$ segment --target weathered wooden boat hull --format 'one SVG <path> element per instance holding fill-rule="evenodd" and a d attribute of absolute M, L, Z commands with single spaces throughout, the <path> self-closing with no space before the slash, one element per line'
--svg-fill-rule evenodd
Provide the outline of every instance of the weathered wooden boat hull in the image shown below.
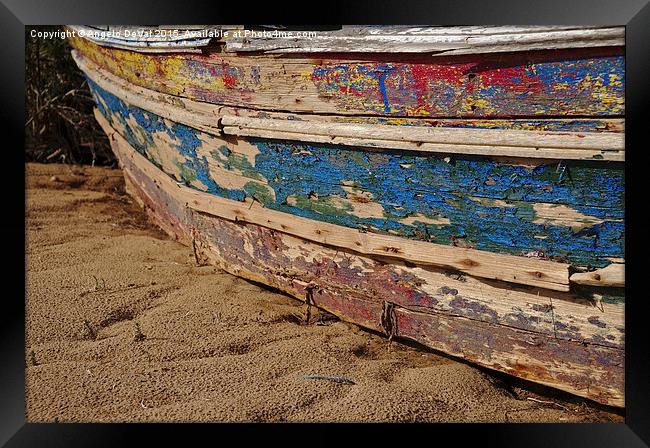
<path fill-rule="evenodd" d="M 339 56 L 276 58 L 261 55 L 148 53 L 128 51 L 74 39 L 75 59 L 87 76 L 98 107 L 96 113 L 125 171 L 128 187 L 167 232 L 194 248 L 198 260 L 217 264 L 229 272 L 270 285 L 364 327 L 413 340 L 486 367 L 535 381 L 610 405 L 624 406 L 624 143 L 622 55 L 618 47 L 498 55 L 470 55 L 433 61 L 417 56 Z M 343 81 L 348 90 L 333 92 L 322 86 Z M 411 76 L 417 71 L 428 71 L 419 86 Z M 444 96 L 444 84 L 453 86 L 455 97 Z M 335 70 L 321 79 L 313 75 L 320 70 Z M 253 75 L 279 81 L 270 85 Z M 138 43 L 120 42 L 125 49 Z"/>
<path fill-rule="evenodd" d="M 624 173 L 620 166 L 583 163 L 554 163 L 531 161 L 533 166 L 459 156 L 451 163 L 443 156 L 361 151 L 334 146 L 255 138 L 221 137 L 162 119 L 157 115 L 127 104 L 90 81 L 100 110 L 116 129 L 141 153 L 178 181 L 222 197 L 241 201 L 252 197 L 267 208 L 315 220 L 441 244 L 453 244 L 500 253 L 521 254 L 537 252 L 556 259 L 567 259 L 573 264 L 599 267 L 610 263 L 607 258 L 623 258 Z M 568 170 L 572 181 L 563 186 L 560 181 Z M 594 244 L 594 233 L 598 231 L 598 245 Z"/>
<path fill-rule="evenodd" d="M 428 346 L 481 365 L 554 387 L 610 405 L 623 406 L 624 366 L 622 305 L 604 302 L 602 313 L 591 301 L 560 293 L 550 293 L 546 290 L 514 290 L 504 282 L 487 282 L 453 271 L 367 257 L 348 250 L 321 245 L 257 225 L 223 219 L 193 208 L 180 191 L 190 189 L 158 174 L 157 168 L 138 153 L 99 116 L 125 171 L 132 194 L 139 198 L 162 228 L 183 242 L 193 245 L 199 258 L 217 265 L 230 273 L 270 285 L 364 327 L 380 331 L 387 331 L 382 322 L 387 304 L 392 304 L 390 334 L 415 340 Z M 605 328 L 615 328 L 620 336 L 618 343 L 609 345 Z"/>

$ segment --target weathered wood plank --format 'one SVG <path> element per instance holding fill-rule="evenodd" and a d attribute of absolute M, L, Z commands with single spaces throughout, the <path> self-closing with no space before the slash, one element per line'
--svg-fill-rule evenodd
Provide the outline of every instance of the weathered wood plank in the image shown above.
<path fill-rule="evenodd" d="M 273 30 L 244 28 L 243 26 L 79 26 L 68 25 L 67 28 L 100 45 L 145 52 L 200 51 L 199 48 L 208 44 L 225 44 L 225 50 L 232 52 L 306 53 L 315 52 L 372 52 L 452 54 L 481 53 L 543 49 L 573 48 L 624 45 L 624 27 L 554 26 L 416 27 L 402 26 L 344 26 L 338 30 L 320 31 L 298 30 L 282 27 Z"/>
<path fill-rule="evenodd" d="M 550 291 L 539 288 L 517 288 L 502 282 L 485 280 L 438 268 L 404 264 L 396 260 L 367 257 L 340 249 L 319 247 L 306 241 L 280 234 L 266 235 L 266 231 L 251 231 L 237 236 L 240 242 L 236 243 L 220 233 L 221 226 L 214 227 L 210 223 L 210 216 L 198 214 L 193 220 L 206 225 L 200 227 L 202 239 L 211 241 L 212 251 L 227 252 L 233 244 L 245 251 L 249 263 L 257 263 L 261 272 L 266 270 L 286 278 L 320 287 L 333 287 L 350 294 L 361 293 L 381 303 L 387 301 L 417 311 L 438 313 L 501 325 L 542 334 L 555 338 L 624 349 L 624 304 L 603 304 L 601 309 L 594 301 L 568 293 Z M 275 247 L 277 252 L 269 253 L 269 247 Z M 262 247 L 256 241 L 263 242 Z"/>
<path fill-rule="evenodd" d="M 370 139 L 415 142 L 494 146 L 499 147 L 505 146 L 522 147 L 581 149 L 601 149 L 615 151 L 625 149 L 624 135 L 611 133 L 581 133 L 538 131 L 447 128 L 413 126 L 389 127 L 380 128 L 371 124 L 309 123 L 298 121 L 289 121 L 232 116 L 224 116 L 221 121 L 224 126 L 275 131 L 282 131 L 308 135 L 319 135 L 331 137 L 350 137 L 360 139 L 368 138 Z M 309 141 L 308 137 L 300 139 Z"/>
<path fill-rule="evenodd" d="M 413 339 L 418 338 L 426 345 L 473 362 L 480 360 L 488 367 L 554 387 L 610 405 L 624 407 L 624 352 L 604 347 L 585 347 L 578 343 L 562 343 L 552 338 L 541 337 L 460 318 L 456 319 L 448 319 L 438 316 L 426 318 L 411 311 L 398 308 L 396 312 L 396 324 L 404 336 Z"/>
<path fill-rule="evenodd" d="M 241 191 L 221 194 L 222 196 L 243 200 L 242 190 L 269 208 L 278 208 L 277 190 L 301 191 L 292 187 L 300 176 L 297 172 L 292 180 L 277 179 L 283 181 L 280 188 L 276 182 L 266 180 L 261 172 L 254 169 L 254 163 L 245 162 L 252 155 L 256 155 L 255 147 L 245 142 L 227 141 L 203 136 L 198 138 L 204 143 L 196 151 L 197 158 L 204 158 L 207 162 L 207 169 L 211 179 L 224 189 Z M 530 208 L 529 221 L 542 226 L 533 237 L 547 239 L 549 235 L 542 229 L 550 225 L 559 225 L 575 234 L 594 225 L 601 225 L 606 219 L 585 215 L 568 206 L 544 203 L 534 203 L 530 204 L 520 201 L 502 201 L 472 196 L 468 196 L 468 202 L 483 210 L 479 216 L 484 232 L 493 225 L 497 227 L 503 224 L 504 217 L 502 213 L 494 217 L 484 211 L 491 207 L 504 208 L 513 208 L 522 211 Z M 331 206 L 340 205 L 339 212 L 345 213 L 344 205 L 349 198 L 353 209 L 349 212 L 358 218 L 369 218 L 373 220 L 382 220 L 387 218 L 384 208 L 377 205 L 386 203 L 379 197 L 377 202 L 363 200 L 373 198 L 373 192 L 358 187 L 343 184 L 335 184 L 345 195 L 322 195 L 323 191 L 314 183 L 311 187 L 309 194 L 294 194 L 286 197 L 289 207 L 298 207 L 305 206 L 319 212 L 325 212 L 314 204 L 330 202 Z M 178 152 L 173 149 L 178 142 L 163 134 L 158 141 L 156 148 L 145 148 L 142 152 L 155 162 L 160 163 L 170 159 Z M 412 225 L 414 231 L 418 231 L 417 223 L 434 225 L 438 226 L 451 224 L 448 218 L 443 216 L 436 217 L 431 213 L 392 217 L 395 222 L 405 226 Z M 184 180 L 182 171 L 179 171 L 177 163 L 167 164 L 161 168 L 178 181 Z M 613 212 L 607 220 L 623 219 Z M 389 228 L 389 232 L 407 236 L 411 233 L 399 233 Z M 524 232 L 520 227 L 512 230 L 516 234 Z M 429 232 L 429 238 L 439 232 L 439 230 Z M 289 211 L 294 209 L 279 207 L 280 210 Z M 170 155 L 161 155 L 161 151 L 167 151 Z M 217 147 L 218 151 L 203 149 Z M 547 244 L 552 244 L 556 241 L 552 238 Z M 427 198 L 422 201 L 429 205 Z M 395 203 L 394 199 L 387 202 Z M 304 205 L 310 202 L 314 205 Z M 430 210 L 435 210 L 435 204 Z"/>
<path fill-rule="evenodd" d="M 239 36 L 227 39 L 226 51 L 237 52 L 297 53 L 324 52 L 336 53 L 351 52 L 410 52 L 414 53 L 423 52 L 450 54 L 487 53 L 491 52 L 590 47 L 601 46 L 624 46 L 624 27 L 552 27 L 546 26 L 510 27 L 487 26 L 483 27 L 431 27 L 385 26 L 378 27 L 366 26 L 344 26 L 341 30 L 326 32 L 317 32 L 307 37 L 290 30 L 262 31 L 246 30 Z"/>
<path fill-rule="evenodd" d="M 345 151 L 336 147 L 267 140 L 231 140 L 205 134 L 127 105 L 115 97 L 93 86 L 99 108 L 131 145 L 159 166 L 168 175 L 197 189 L 238 201 L 251 198 L 268 208 L 338 225 L 443 244 L 449 244 L 517 255 L 558 258 L 579 265 L 600 267 L 610 263 L 611 257 L 623 257 L 624 211 L 624 183 L 622 166 L 610 167 L 597 163 L 595 167 L 561 164 L 525 166 L 517 163 L 461 158 L 450 160 L 440 157 L 406 155 L 392 152 Z"/>
<path fill-rule="evenodd" d="M 265 112 L 239 107 L 220 106 L 181 98 L 133 85 L 103 69 L 73 50 L 72 56 L 79 67 L 93 83 L 133 105 L 167 118 L 207 132 L 220 133 L 219 120 L 225 117 L 245 117 L 281 121 L 298 122 L 316 126 L 345 125 L 372 125 L 378 134 L 387 133 L 394 133 L 396 128 L 405 127 L 420 129 L 439 128 L 482 129 L 569 133 L 573 135 L 606 135 L 605 140 L 620 138 L 610 134 L 622 134 L 624 130 L 624 119 L 586 119 L 582 118 L 572 119 L 449 119 L 399 118 L 364 116 L 349 116 L 302 114 L 293 114 L 277 112 Z M 395 141 L 377 141 L 373 138 L 366 141 L 374 146 L 394 148 L 401 142 Z M 575 158 L 585 158 L 585 153 L 577 153 L 572 157 L 572 151 L 562 152 L 558 150 L 556 157 L 560 159 Z M 612 151 L 600 151 L 605 158 L 621 155 Z M 360 140 L 354 145 L 363 146 L 364 140 Z M 500 154 L 521 156 L 526 153 Z M 489 152 L 493 155 L 499 154 L 492 148 Z M 415 145 L 415 149 L 424 150 Z M 534 157 L 541 156 L 535 152 Z"/>
<path fill-rule="evenodd" d="M 549 319 L 539 319 L 539 312 L 550 311 L 555 313 L 555 321 L 590 319 L 593 308 L 579 301 L 558 299 L 547 303 L 532 291 L 527 293 L 496 286 L 479 299 L 472 298 L 472 277 L 460 277 L 440 271 L 408 267 L 398 262 L 386 262 L 332 249 L 249 224 L 233 223 L 192 211 L 174 193 L 158 185 L 127 158 L 120 155 L 128 178 L 154 216 L 175 234 L 186 233 L 193 238 L 197 254 L 232 273 L 279 288 L 303 300 L 310 293 L 313 303 L 346 319 L 375 330 L 385 330 L 380 324 L 383 302 L 395 303 L 395 335 L 413 339 L 431 347 L 482 365 L 565 390 L 610 405 L 623 406 L 623 350 L 592 343 L 588 338 L 574 340 L 558 334 L 559 339 L 548 336 Z M 623 312 L 611 312 L 598 314 L 603 319 L 614 319 L 608 326 L 612 335 L 616 321 L 622 332 Z M 603 328 L 603 324 L 581 327 L 582 335 Z M 122 142 L 118 139 L 113 142 L 119 155 Z M 496 292 L 505 293 L 503 305 L 499 307 L 501 296 Z M 510 302 L 509 293 L 521 296 Z M 517 317 L 502 325 L 508 315 Z M 574 309 L 562 310 L 567 303 Z"/>
<path fill-rule="evenodd" d="M 254 56 L 211 53 L 204 55 L 158 55 L 133 52 L 99 46 L 81 38 L 72 38 L 71 43 L 79 52 L 103 68 L 133 84 L 164 93 L 217 104 L 281 111 L 298 112 L 378 115 L 412 117 L 505 117 L 556 116 L 619 116 L 624 114 L 624 60 L 621 48 L 604 48 L 462 56 L 433 59 L 415 55 L 402 57 L 398 55 L 324 58 L 315 59 L 303 56 Z"/>
<path fill-rule="evenodd" d="M 603 268 L 588 272 L 574 273 L 570 278 L 571 281 L 578 284 L 594 286 L 617 287 L 621 287 L 625 285 L 625 264 L 613 263 Z"/>
<path fill-rule="evenodd" d="M 191 208 L 234 221 L 243 221 L 260 225 L 321 243 L 350 249 L 363 254 L 386 256 L 424 264 L 444 266 L 481 277 L 490 278 L 515 283 L 537 286 L 560 291 L 568 291 L 568 265 L 539 259 L 512 256 L 450 246 L 439 245 L 392 236 L 360 232 L 354 229 L 317 221 L 265 208 L 253 200 L 239 202 L 208 194 L 187 187 L 176 182 L 133 149 L 123 156 L 129 157 L 134 165 L 157 183 L 167 190 L 173 189 Z M 131 148 L 128 142 L 116 132 L 97 110 L 95 116 L 105 130 L 112 138 L 122 142 L 123 147 Z"/>
<path fill-rule="evenodd" d="M 477 155 L 490 156 L 501 156 L 558 160 L 601 160 L 621 162 L 625 160 L 624 151 L 591 150 L 587 149 L 580 150 L 538 147 L 497 146 L 475 145 L 428 143 L 426 142 L 398 141 L 362 138 L 331 136 L 283 131 L 226 126 L 222 129 L 224 134 L 246 137 L 255 137 L 279 140 L 293 140 L 303 142 L 323 143 L 359 147 L 401 149 L 400 150 L 449 154 Z"/>

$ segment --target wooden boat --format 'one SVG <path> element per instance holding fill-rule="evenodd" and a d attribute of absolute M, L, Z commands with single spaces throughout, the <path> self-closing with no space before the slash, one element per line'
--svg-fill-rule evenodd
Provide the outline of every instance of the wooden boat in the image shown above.
<path fill-rule="evenodd" d="M 121 163 L 130 191 L 168 233 L 194 248 L 198 262 L 213 263 L 234 274 L 272 286 L 356 324 L 395 337 L 406 338 L 482 366 L 554 387 L 607 405 L 624 406 L 624 33 L 622 28 L 586 27 L 346 27 L 301 38 L 282 29 L 253 32 L 231 27 L 162 28 L 90 27 L 70 26 L 74 60 L 86 75 L 97 104 L 96 115 Z"/>

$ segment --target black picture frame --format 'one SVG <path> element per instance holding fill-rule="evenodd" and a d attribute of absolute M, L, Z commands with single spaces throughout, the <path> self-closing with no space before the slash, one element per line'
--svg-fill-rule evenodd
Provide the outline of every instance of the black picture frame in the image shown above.
<path fill-rule="evenodd" d="M 1 213 L 2 246 L 10 250 L 5 257 L 5 266 L 1 268 L 3 305 L 0 317 L 0 443 L 9 446 L 112 446 L 136 440 L 136 433 L 143 431 L 171 440 L 177 438 L 187 444 L 187 429 L 196 437 L 213 429 L 213 425 L 154 425 L 44 424 L 25 423 L 25 258 L 24 119 L 25 27 L 31 25 L 93 23 L 133 24 L 178 23 L 273 23 L 416 24 L 457 25 L 482 24 L 597 24 L 626 26 L 626 174 L 626 249 L 627 268 L 626 290 L 626 403 L 625 424 L 518 424 L 417 426 L 417 435 L 409 432 L 409 439 L 416 441 L 421 435 L 424 443 L 443 443 L 450 430 L 459 441 L 499 446 L 555 447 L 650 446 L 650 416 L 648 403 L 650 379 L 650 350 L 645 344 L 648 335 L 641 274 L 645 267 L 642 257 L 643 169 L 644 128 L 648 126 L 650 63 L 650 4 L 645 0 L 632 0 L 460 1 L 414 1 L 330 2 L 312 5 L 310 15 L 304 2 L 292 6 L 273 3 L 214 2 L 207 4 L 192 0 L 177 2 L 166 0 L 149 1 L 119 0 L 92 2 L 65 0 L 47 3 L 36 0 L 1 0 L 0 19 L 2 34 L 0 53 L 2 80 L 0 112 L 2 126 L 4 193 L 1 197 L 5 212 Z M 296 440 L 311 444 L 314 439 L 324 439 L 317 433 L 305 434 L 305 429 L 313 431 L 312 425 L 300 425 L 300 435 L 294 426 L 284 425 L 285 438 L 275 441 Z M 393 431 L 393 425 L 372 425 L 372 434 L 381 437 Z M 230 431 L 239 431 L 242 438 L 252 437 L 250 429 L 243 425 L 227 425 Z M 276 429 L 277 425 L 263 425 L 254 431 L 257 436 Z M 344 438 L 334 431 L 328 431 L 326 439 L 337 444 Z M 212 438 L 212 444 L 226 441 Z M 364 443 L 375 442 L 365 437 Z"/>

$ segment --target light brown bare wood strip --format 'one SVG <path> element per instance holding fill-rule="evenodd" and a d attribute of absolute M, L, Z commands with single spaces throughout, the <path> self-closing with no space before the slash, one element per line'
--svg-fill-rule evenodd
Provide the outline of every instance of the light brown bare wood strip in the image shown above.
<path fill-rule="evenodd" d="M 515 283 L 524 284 L 562 291 L 569 291 L 568 264 L 442 245 L 411 240 L 399 237 L 368 233 L 362 233 L 355 229 L 307 219 L 297 216 L 264 208 L 257 201 L 238 202 L 194 190 L 179 184 L 157 168 L 136 151 L 113 129 L 97 109 L 95 115 L 107 134 L 120 142 L 120 146 L 124 149 L 123 157 L 130 157 L 135 165 L 158 183 L 161 187 L 182 199 L 191 208 L 234 221 L 243 221 L 256 224 L 324 244 L 348 248 L 362 254 L 388 256 L 394 258 L 407 260 L 415 263 L 443 266 L 477 276 Z"/>
<path fill-rule="evenodd" d="M 608 287 L 621 287 L 625 286 L 625 264 L 614 263 L 603 268 L 588 272 L 571 274 L 570 281 L 577 284 Z"/>
<path fill-rule="evenodd" d="M 512 157 L 560 160 L 588 160 L 625 161 L 624 151 L 614 151 L 596 150 L 502 146 L 471 145 L 415 142 L 332 136 L 260 129 L 226 126 L 222 129 L 224 134 L 252 137 L 345 145 L 350 146 L 379 148 L 438 153 Z"/>
<path fill-rule="evenodd" d="M 612 133 L 584 133 L 512 130 L 401 126 L 386 127 L 365 124 L 331 123 L 307 123 L 299 121 L 289 121 L 231 116 L 224 116 L 221 123 L 225 126 L 233 126 L 243 129 L 255 129 L 305 134 L 308 141 L 310 135 L 333 137 L 348 137 L 359 139 L 386 140 L 408 142 L 458 144 L 502 147 L 506 146 L 536 148 L 542 150 L 546 148 L 565 149 L 581 149 L 624 150 L 625 146 L 624 135 Z"/>

